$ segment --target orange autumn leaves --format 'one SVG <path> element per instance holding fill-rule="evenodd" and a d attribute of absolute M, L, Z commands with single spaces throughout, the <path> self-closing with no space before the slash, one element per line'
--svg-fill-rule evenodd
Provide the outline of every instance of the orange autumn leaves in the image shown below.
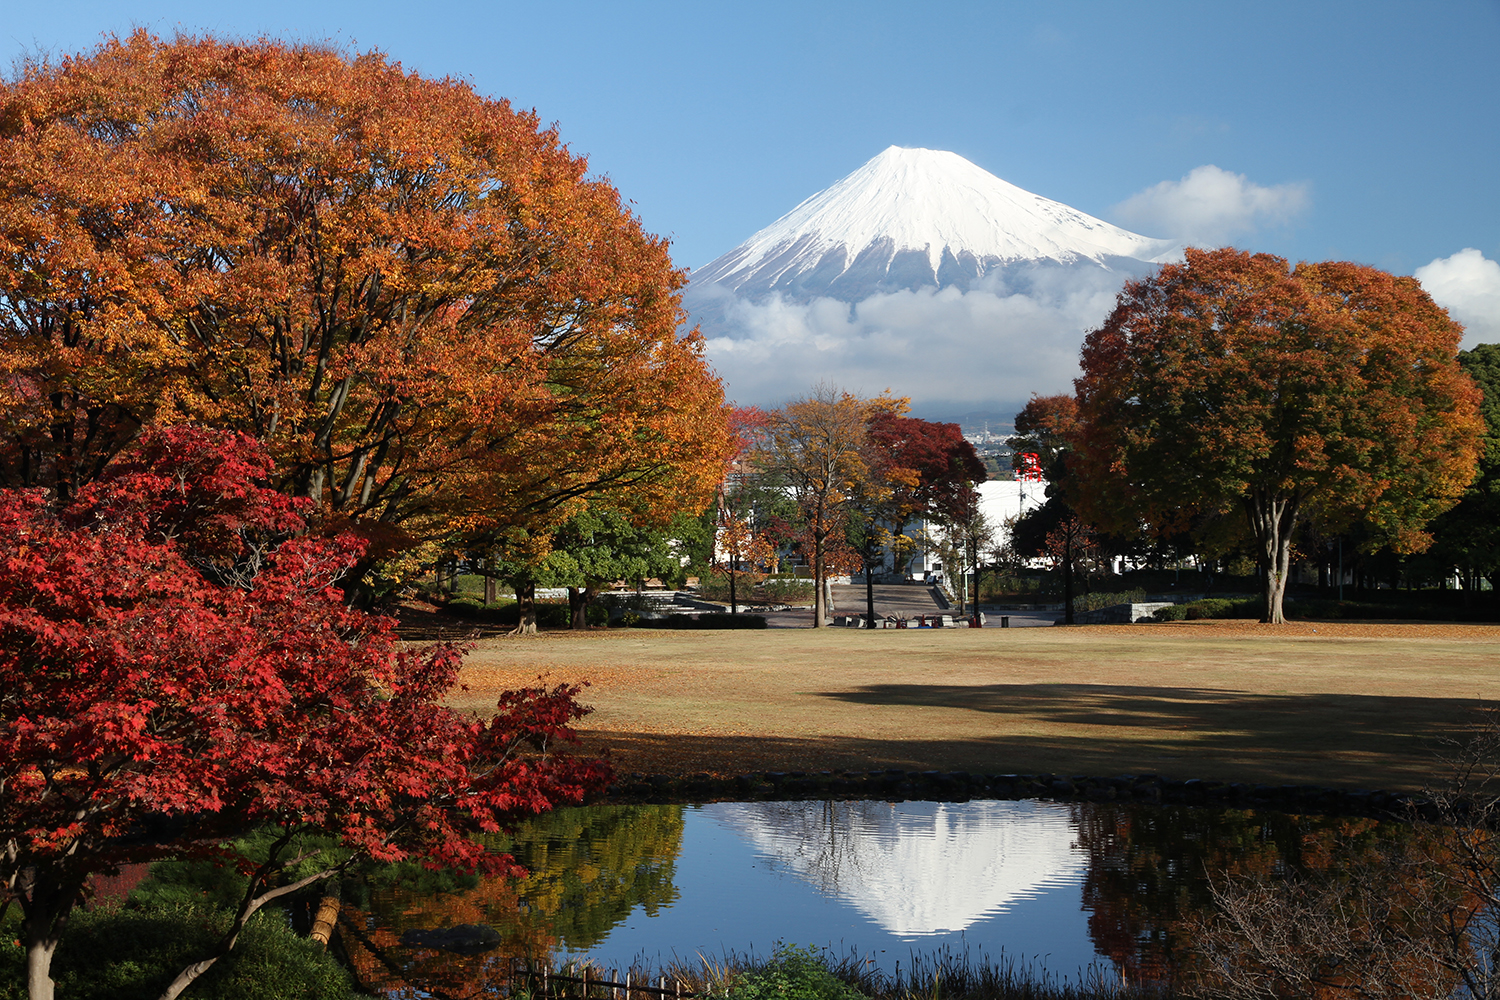
<path fill-rule="evenodd" d="M 1188 250 L 1185 262 L 1127 284 L 1108 320 L 1085 340 L 1077 389 L 1076 459 L 1070 466 L 1084 512 L 1109 529 L 1179 531 L 1225 515 L 1243 516 L 1267 576 L 1265 621 L 1279 623 L 1295 534 L 1307 522 L 1335 532 L 1361 525 L 1372 546 L 1388 545 L 1401 554 L 1424 550 L 1432 541 L 1425 524 L 1456 502 L 1474 474 L 1481 434 L 1477 389 L 1455 360 L 1462 331 L 1414 280 L 1344 261 L 1290 266 L 1281 257 L 1231 250 Z"/>
<path fill-rule="evenodd" d="M 1477 390 L 1455 361 L 1461 330 L 1411 279 L 1340 261 L 1289 267 L 1283 258 L 1231 250 L 1189 251 L 1186 264 L 1165 266 L 1157 276 L 1128 284 L 1111 316 L 1085 343 L 1078 387 L 1080 470 L 1087 476 L 1099 513 L 1147 510 L 1152 517 L 1179 528 L 1193 511 L 1230 511 L 1253 492 L 1294 498 L 1329 521 L 1361 517 L 1401 552 L 1424 548 L 1426 520 L 1452 504 L 1472 477 L 1480 428 Z"/>
<path fill-rule="evenodd" d="M 451 80 L 425 80 L 380 57 L 267 41 L 239 44 L 183 36 L 167 43 L 140 32 L 79 57 L 29 66 L 0 95 L 0 483 L 73 490 L 144 424 L 197 422 L 251 432 L 273 451 L 280 489 L 315 499 L 328 522 L 381 525 L 412 538 L 544 529 L 576 498 L 602 495 L 642 518 L 709 500 L 729 446 L 721 387 L 706 367 L 698 334 L 679 337 L 681 274 L 672 266 L 665 242 L 644 232 L 611 185 L 596 179 L 536 118 Z"/>

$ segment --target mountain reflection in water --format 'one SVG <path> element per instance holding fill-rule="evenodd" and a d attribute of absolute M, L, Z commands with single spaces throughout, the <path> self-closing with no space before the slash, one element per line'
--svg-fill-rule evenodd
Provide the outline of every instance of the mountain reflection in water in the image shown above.
<path fill-rule="evenodd" d="M 978 801 L 959 803 L 841 801 L 725 803 L 716 809 L 716 820 L 748 840 L 761 856 L 816 888 L 824 896 L 839 896 L 892 936 L 907 938 L 959 932 L 1016 902 L 1082 879 L 1088 857 L 1074 845 L 1069 808 L 1048 802 Z"/>
<path fill-rule="evenodd" d="M 768 954 L 778 940 L 857 952 L 888 972 L 917 950 L 969 949 L 974 960 L 1016 961 L 1035 972 L 1074 977 L 1085 967 L 1103 967 L 1131 982 L 1167 980 L 1191 961 L 1191 946 L 1213 907 L 1207 877 L 1337 870 L 1410 833 L 1402 824 L 1233 810 L 980 800 L 961 803 L 805 802 L 586 807 L 539 816 L 493 846 L 512 852 L 531 873 L 523 879 L 374 882 L 348 899 L 341 931 L 346 951 L 366 988 L 379 993 L 411 988 L 465 995 L 501 987 L 512 959 L 558 962 L 586 956 L 607 970 L 738 953 Z M 428 937 L 403 933 L 479 923 L 500 931 L 500 947 L 477 956 L 412 946 Z"/>

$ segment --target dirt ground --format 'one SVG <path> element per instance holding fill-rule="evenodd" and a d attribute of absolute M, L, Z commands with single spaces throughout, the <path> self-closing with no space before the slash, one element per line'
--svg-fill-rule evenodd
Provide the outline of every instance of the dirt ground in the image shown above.
<path fill-rule="evenodd" d="M 582 699 L 596 709 L 583 723 L 584 749 L 607 754 L 621 771 L 739 773 L 756 770 L 957 769 L 995 773 L 1158 774 L 1168 777 L 1417 789 L 1442 770 L 1435 756 L 1440 738 L 1464 732 L 1480 707 L 1500 698 L 1500 626 L 1318 622 L 1272 627 L 1246 622 L 1186 622 L 1156 625 L 970 630 L 794 630 L 755 632 L 681 632 L 633 629 L 478 639 L 466 658 L 457 705 L 480 712 L 493 704 L 495 690 L 536 683 L 589 683 Z"/>

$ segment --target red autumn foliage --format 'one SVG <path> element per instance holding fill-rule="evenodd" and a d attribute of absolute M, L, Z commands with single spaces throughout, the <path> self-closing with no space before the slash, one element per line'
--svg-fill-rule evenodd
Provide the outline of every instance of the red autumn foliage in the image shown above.
<path fill-rule="evenodd" d="M 914 499 L 918 509 L 933 517 L 950 520 L 962 515 L 971 498 L 972 484 L 985 481 L 987 474 L 972 445 L 963 438 L 960 424 L 928 421 L 881 410 L 871 418 L 868 427 L 870 441 L 888 468 L 909 470 L 915 474 Z"/>
<path fill-rule="evenodd" d="M 584 712 L 570 687 L 508 692 L 488 722 L 461 715 L 440 701 L 456 681 L 460 651 L 453 646 L 402 649 L 387 619 L 347 608 L 333 584 L 363 553 L 358 539 L 297 536 L 310 503 L 270 489 L 271 458 L 247 436 L 181 427 L 151 431 L 62 507 L 41 490 L 0 490 L 0 850 L 0 880 L 22 906 L 33 996 L 50 994 L 48 967 L 61 920 L 87 892 L 91 878 L 135 862 L 213 853 L 218 840 L 256 826 L 329 832 L 357 854 L 388 861 L 410 858 L 493 873 L 515 867 L 470 837 L 560 803 L 575 803 L 606 779 L 603 765 L 545 753 Z"/>

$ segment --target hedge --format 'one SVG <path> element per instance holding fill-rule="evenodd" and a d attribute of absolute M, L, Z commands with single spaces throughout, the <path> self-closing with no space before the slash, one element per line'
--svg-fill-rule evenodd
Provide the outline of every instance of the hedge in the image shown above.
<path fill-rule="evenodd" d="M 700 615 L 672 615 L 656 618 L 641 618 L 631 623 L 632 627 L 689 630 L 705 630 L 726 629 L 730 630 L 757 629 L 765 629 L 768 625 L 764 616 L 747 614 L 708 613 Z"/>

